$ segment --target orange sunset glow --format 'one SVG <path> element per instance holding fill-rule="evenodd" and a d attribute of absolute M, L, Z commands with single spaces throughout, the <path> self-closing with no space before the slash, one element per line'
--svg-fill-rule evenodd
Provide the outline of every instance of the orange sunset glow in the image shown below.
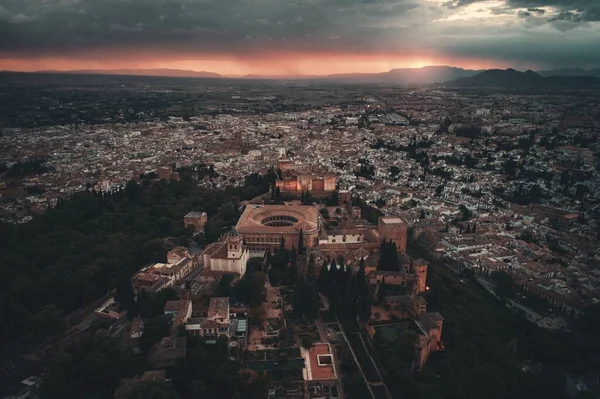
<path fill-rule="evenodd" d="M 88 55 L 81 57 L 59 57 L 19 58 L 0 58 L 0 69 L 19 71 L 66 70 L 99 69 L 107 70 L 114 69 L 153 69 L 162 68 L 214 72 L 228 76 L 240 76 L 251 74 L 286 76 L 303 75 L 324 75 L 344 73 L 372 73 L 385 72 L 395 68 L 418 68 L 434 65 L 451 65 L 468 69 L 477 69 L 505 67 L 504 63 L 492 60 L 460 59 L 443 56 L 394 55 L 370 54 L 308 54 L 295 53 L 291 54 L 267 54 L 251 57 L 240 57 L 221 55 L 173 57 L 169 59 L 158 57 L 155 53 L 137 57 L 120 57 L 107 54 Z"/>

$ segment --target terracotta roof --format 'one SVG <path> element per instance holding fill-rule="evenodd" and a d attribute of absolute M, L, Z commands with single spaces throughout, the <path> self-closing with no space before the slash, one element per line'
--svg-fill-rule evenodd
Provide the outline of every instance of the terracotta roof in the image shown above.
<path fill-rule="evenodd" d="M 331 363 L 319 365 L 319 357 L 326 355 L 331 355 L 329 344 L 325 343 L 316 343 L 309 349 L 310 371 L 310 380 L 332 380 L 336 379 L 336 376 L 333 363 L 333 357 L 331 357 Z"/>

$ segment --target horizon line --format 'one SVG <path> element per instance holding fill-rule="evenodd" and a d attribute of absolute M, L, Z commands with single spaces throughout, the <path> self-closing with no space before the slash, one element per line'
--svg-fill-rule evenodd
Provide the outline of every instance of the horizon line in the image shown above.
<path fill-rule="evenodd" d="M 265 74 L 265 75 L 253 73 L 245 74 L 223 74 L 218 72 L 206 70 L 185 69 L 171 68 L 110 68 L 58 69 L 24 70 L 20 70 L 0 69 L 0 72 L 9 73 L 28 73 L 35 74 L 54 73 L 75 74 L 80 73 L 93 75 L 95 71 L 103 74 L 119 76 L 144 76 L 194 78 L 210 78 L 212 77 L 190 76 L 178 76 L 155 74 L 141 75 L 137 75 L 133 72 L 164 71 L 198 73 L 214 74 L 213 78 L 224 78 L 239 79 L 255 77 L 259 78 L 278 79 L 301 78 L 323 78 L 335 76 L 354 75 L 379 75 L 391 72 L 397 70 L 420 70 L 428 68 L 453 68 L 468 71 L 511 70 L 522 72 L 530 71 L 539 72 L 559 70 L 574 70 L 591 71 L 597 68 L 570 67 L 535 70 L 531 69 L 521 70 L 512 67 L 504 68 L 490 68 L 476 69 L 457 67 L 446 64 L 434 64 L 420 67 L 410 67 L 392 68 L 388 70 L 379 72 L 349 72 L 322 74 Z M 129 71 L 134 73 L 126 74 L 121 74 L 117 72 Z"/>

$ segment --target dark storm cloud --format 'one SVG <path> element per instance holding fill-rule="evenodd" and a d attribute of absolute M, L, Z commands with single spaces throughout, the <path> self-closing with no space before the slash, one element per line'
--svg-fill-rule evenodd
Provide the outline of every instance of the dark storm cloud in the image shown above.
<path fill-rule="evenodd" d="M 531 13 L 540 14 L 544 14 L 547 12 L 543 9 L 537 8 L 528 8 L 527 11 Z"/>
<path fill-rule="evenodd" d="M 45 56 L 79 56 L 86 51 L 102 50 L 109 57 L 113 48 L 132 58 L 139 53 L 155 55 L 157 59 L 184 55 L 221 54 L 243 57 L 262 57 L 265 52 L 313 52 L 397 55 L 411 54 L 498 60 L 542 63 L 554 65 L 583 63 L 600 65 L 600 54 L 597 50 L 599 33 L 600 0 L 506 0 L 501 4 L 477 0 L 135 0 L 0 0 L 0 56 L 30 58 Z M 475 3 L 494 21 L 484 17 L 473 18 L 463 9 Z"/>
<path fill-rule="evenodd" d="M 575 22 L 596 21 L 600 21 L 600 0 L 505 0 L 505 7 L 511 9 L 526 9 L 528 10 L 518 14 L 520 17 L 529 16 L 534 13 L 537 14 L 544 14 L 546 11 L 539 7 L 554 7 L 560 11 L 559 15 L 549 19 L 552 20 L 561 19 Z M 446 6 L 452 8 L 460 7 L 475 3 L 481 3 L 486 0 L 454 0 L 445 3 Z"/>
<path fill-rule="evenodd" d="M 396 16 L 401 16 L 421 5 L 420 0 L 291 0 L 67 0 L 0 0 L 0 36 L 9 39 L 0 41 L 0 51 L 59 50 L 108 46 L 175 46 L 192 51 L 221 51 L 225 48 L 235 51 L 249 51 L 260 46 L 268 48 L 325 48 L 332 38 L 344 38 L 335 46 L 358 47 L 371 45 L 381 37 L 390 35 L 389 28 L 377 27 L 380 23 Z M 18 19 L 29 19 L 28 23 L 17 24 Z"/>
<path fill-rule="evenodd" d="M 560 11 L 559 15 L 563 15 L 562 19 L 584 21 L 600 21 L 600 2 L 597 0 L 507 0 L 507 5 L 516 8 L 537 8 L 547 6 L 554 7 Z M 573 18 L 574 15 L 579 15 L 579 18 Z"/>
<path fill-rule="evenodd" d="M 453 9 L 469 5 L 475 3 L 481 2 L 483 0 L 451 0 L 444 3 L 444 6 Z"/>
<path fill-rule="evenodd" d="M 540 32 L 519 37 L 519 41 L 503 38 L 492 29 L 485 41 L 478 40 L 474 37 L 470 39 L 467 34 L 461 35 L 460 40 L 447 40 L 445 44 L 450 51 L 458 56 L 467 56 L 475 54 L 492 59 L 501 59 L 517 67 L 523 67 L 529 62 L 552 67 L 561 67 L 578 66 L 597 67 L 600 63 L 600 54 L 593 49 L 597 47 L 597 38 L 592 36 L 581 39 L 570 39 L 559 32 L 545 41 L 546 32 Z"/>

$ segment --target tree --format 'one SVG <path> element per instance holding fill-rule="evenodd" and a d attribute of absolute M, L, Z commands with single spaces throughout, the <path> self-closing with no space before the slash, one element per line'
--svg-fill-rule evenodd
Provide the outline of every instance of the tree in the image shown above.
<path fill-rule="evenodd" d="M 224 274 L 220 279 L 215 292 L 215 296 L 220 297 L 230 297 L 234 295 L 234 291 L 231 285 L 233 281 L 234 277 L 232 274 Z"/>
<path fill-rule="evenodd" d="M 354 278 L 355 280 L 354 287 L 355 285 L 354 295 L 355 305 L 359 318 L 364 322 L 368 321 L 371 315 L 371 300 L 368 287 L 368 282 L 365 270 L 366 268 L 364 258 L 361 258 L 359 265 L 359 269 Z"/>
<path fill-rule="evenodd" d="M 297 257 L 295 251 L 292 251 L 290 263 L 290 268 L 289 273 L 290 279 L 292 284 L 295 284 L 298 278 L 298 277 Z"/>
<path fill-rule="evenodd" d="M 266 278 L 263 272 L 258 271 L 245 274 L 234 287 L 234 296 L 242 302 L 246 303 L 251 307 L 262 305 L 266 297 L 266 286 L 265 288 Z"/>
<path fill-rule="evenodd" d="M 147 320 L 144 324 L 144 328 L 142 336 L 139 343 L 140 349 L 144 352 L 148 351 L 155 343 L 159 341 L 164 337 L 170 336 L 171 326 L 171 320 L 169 316 L 159 316 Z"/>
<path fill-rule="evenodd" d="M 279 249 L 280 252 L 284 252 L 285 250 L 285 238 L 282 236 L 281 235 Z"/>
<path fill-rule="evenodd" d="M 350 319 L 354 319 L 356 315 L 355 305 L 352 288 L 352 283 L 351 276 L 346 272 L 341 282 L 341 305 L 343 313 L 343 316 Z"/>
<path fill-rule="evenodd" d="M 173 389 L 168 383 L 161 381 L 153 381 L 149 382 L 144 382 L 135 387 L 127 399 L 179 399 L 176 393 Z"/>
<path fill-rule="evenodd" d="M 318 317 L 318 294 L 314 285 L 315 284 L 309 284 L 304 277 L 300 277 L 295 287 L 292 300 L 293 316 L 295 319 L 299 319 L 303 317 L 313 320 Z"/>
<path fill-rule="evenodd" d="M 324 294 L 327 292 L 329 284 L 329 267 L 328 262 L 323 262 L 323 264 L 321 268 L 320 273 L 316 282 L 317 286 L 319 292 Z"/>
<path fill-rule="evenodd" d="M 44 375 L 40 389 L 40 394 L 43 399 L 64 398 L 77 398 L 76 386 L 73 383 L 73 377 L 77 371 L 75 362 L 72 355 L 65 353 L 59 353 L 52 361 Z"/>
<path fill-rule="evenodd" d="M 97 390 L 101 389 L 105 383 L 113 378 L 114 368 L 112 367 L 110 358 L 104 353 L 96 351 L 86 354 L 83 360 L 82 372 L 84 380 L 89 387 L 96 387 Z"/>
<path fill-rule="evenodd" d="M 298 254 L 300 255 L 304 254 L 305 249 L 304 244 L 304 238 L 303 231 L 301 228 L 298 237 Z"/>
<path fill-rule="evenodd" d="M 250 319 L 253 325 L 259 326 L 262 330 L 262 321 L 263 321 L 266 314 L 266 312 L 263 306 L 262 305 L 258 305 L 251 308 L 249 313 Z"/>
<path fill-rule="evenodd" d="M 306 349 L 308 350 L 309 349 L 313 346 L 313 341 L 310 335 L 305 335 L 301 340 L 301 346 Z"/>
<path fill-rule="evenodd" d="M 42 308 L 42 310 L 31 317 L 30 321 L 32 330 L 34 330 L 36 334 L 40 338 L 53 337 L 63 332 L 66 326 L 62 312 L 54 305 L 47 305 Z"/>
<path fill-rule="evenodd" d="M 116 302 L 120 305 L 122 309 L 126 309 L 128 313 L 128 317 L 130 318 L 134 317 L 137 310 L 134 295 L 133 287 L 131 281 L 127 278 L 121 278 L 118 282 L 115 291 L 114 298 Z"/>
<path fill-rule="evenodd" d="M 400 261 L 398 255 L 396 244 L 392 241 L 387 242 L 384 240 L 380 248 L 380 257 L 378 263 L 377 270 L 396 271 L 400 271 Z"/>
<path fill-rule="evenodd" d="M 460 205 L 459 208 L 459 209 L 462 213 L 462 221 L 468 221 L 471 215 L 471 211 L 464 205 Z"/>
<path fill-rule="evenodd" d="M 337 278 L 331 279 L 327 296 L 329 301 L 330 309 L 335 313 L 339 311 L 341 307 L 341 290 L 340 285 Z M 333 269 L 333 265 L 332 267 L 331 269 Z"/>
<path fill-rule="evenodd" d="M 140 316 L 145 318 L 158 316 L 163 314 L 164 305 L 169 300 L 177 300 L 178 298 L 177 294 L 173 289 L 169 288 L 170 289 L 165 289 L 158 292 L 151 292 L 143 289 L 138 293 L 137 304 L 137 308 Z"/>
<path fill-rule="evenodd" d="M 514 291 L 514 281 L 511 275 L 503 271 L 498 271 L 492 275 L 497 287 L 498 293 L 503 296 L 511 296 Z"/>
<path fill-rule="evenodd" d="M 307 281 L 314 284 L 315 282 L 316 271 L 315 268 L 315 261 L 314 256 L 312 253 L 308 258 L 306 272 L 306 277 Z"/>
<path fill-rule="evenodd" d="M 151 263 L 165 263 L 167 259 L 166 258 L 167 250 L 164 243 L 164 239 L 154 239 L 146 242 L 143 247 L 142 251 L 144 262 Z"/>

